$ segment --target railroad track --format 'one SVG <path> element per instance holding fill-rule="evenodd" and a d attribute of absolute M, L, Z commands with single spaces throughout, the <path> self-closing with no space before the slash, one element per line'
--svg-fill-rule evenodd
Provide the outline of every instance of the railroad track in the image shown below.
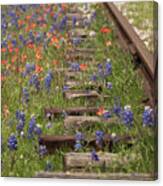
<path fill-rule="evenodd" d="M 40 145 L 46 145 L 47 149 L 50 154 L 63 147 L 68 145 L 70 152 L 64 154 L 64 171 L 59 173 L 55 173 L 42 172 L 36 173 L 36 177 L 46 177 L 69 178 L 84 178 L 107 179 L 120 179 L 151 180 L 156 178 L 157 176 L 153 174 L 146 174 L 142 173 L 138 174 L 108 173 L 102 173 L 99 175 L 95 173 L 89 173 L 87 172 L 83 173 L 83 170 L 87 170 L 87 168 L 99 166 L 105 171 L 113 162 L 118 165 L 127 164 L 139 157 L 139 155 L 132 154 L 130 157 L 126 156 L 122 156 L 118 153 L 112 153 L 114 146 L 121 144 L 126 145 L 128 149 L 135 144 L 139 139 L 136 137 L 115 135 L 113 134 L 106 134 L 103 139 L 104 147 L 107 147 L 108 152 L 98 153 L 100 159 L 98 162 L 92 161 L 90 153 L 86 153 L 72 152 L 75 144 L 75 137 L 68 135 L 59 136 L 57 135 L 42 135 L 39 140 Z M 103 101 L 106 96 L 93 89 L 93 90 L 74 90 L 73 88 L 77 86 L 78 80 L 74 80 L 72 89 L 65 90 L 63 93 L 65 101 L 73 101 L 79 98 L 87 100 L 87 106 L 67 108 L 45 108 L 45 115 L 50 121 L 54 118 L 59 118 L 65 114 L 69 114 L 63 119 L 64 126 L 66 131 L 88 127 L 93 124 L 101 123 L 106 123 L 109 128 L 116 123 L 118 118 L 113 118 L 105 120 L 101 120 L 96 114 L 98 112 L 98 108 L 91 105 L 92 100 L 102 99 Z M 104 6 L 109 10 L 109 15 L 116 25 L 118 38 L 123 47 L 133 55 L 134 62 L 139 65 L 147 81 L 149 97 L 151 105 L 156 104 L 156 95 L 152 88 L 154 86 L 157 70 L 157 60 L 155 61 L 150 53 L 146 49 L 143 44 L 125 18 L 120 13 L 113 3 L 104 3 Z M 69 60 L 69 62 L 80 61 L 81 58 L 85 60 L 88 64 L 93 61 L 92 56 L 96 49 L 84 48 L 75 48 L 71 51 L 69 49 L 64 57 Z M 76 33 L 76 36 L 83 35 L 84 31 L 88 31 L 90 27 L 84 27 L 84 30 L 81 18 L 77 9 L 73 9 L 69 11 L 69 28 L 71 28 L 71 21 L 73 14 L 80 19 L 80 25 L 77 24 L 77 29 L 81 28 L 82 31 Z M 91 139 L 83 141 L 83 144 L 89 147 L 93 147 L 97 150 L 104 150 L 96 143 L 96 139 L 91 137 Z M 71 71 L 68 64 L 65 68 L 74 78 L 80 74 L 78 70 Z M 70 85 L 71 76 L 67 77 L 66 71 L 62 71 L 65 78 L 65 84 Z M 75 28 L 70 31 L 70 41 L 73 41 Z M 84 42 L 90 38 L 84 33 Z M 74 68 L 79 68 L 80 62 L 78 62 Z M 73 171 L 79 170 L 78 174 Z"/>
<path fill-rule="evenodd" d="M 153 54 L 149 52 L 142 41 L 134 30 L 132 26 L 122 14 L 118 9 L 114 3 L 104 3 L 104 7 L 106 8 L 108 12 L 108 16 L 114 23 L 116 28 L 116 32 L 119 40 L 119 42 L 124 49 L 125 50 L 130 52 L 133 57 L 133 60 L 135 64 L 140 70 L 145 82 L 144 89 L 146 93 L 149 97 L 149 101 L 150 103 L 153 107 L 157 106 L 158 98 L 157 99 L 158 92 L 157 94 L 158 68 L 158 54 L 157 43 L 155 47 L 155 51 Z M 158 8 L 156 4 L 155 5 L 156 13 Z M 153 15 L 156 16 L 157 18 L 157 15 Z"/>

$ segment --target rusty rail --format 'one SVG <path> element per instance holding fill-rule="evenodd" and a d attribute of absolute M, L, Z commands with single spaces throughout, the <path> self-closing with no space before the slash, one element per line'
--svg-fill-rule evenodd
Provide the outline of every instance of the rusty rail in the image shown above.
<path fill-rule="evenodd" d="M 150 92 L 149 98 L 150 96 L 150 101 L 152 105 L 155 105 L 157 101 L 157 92 L 155 84 L 157 81 L 155 80 L 157 76 L 157 68 L 158 58 L 157 49 L 155 53 L 156 54 L 152 54 L 148 51 L 143 42 L 136 33 L 131 25 L 128 21 L 117 8 L 114 4 L 115 3 L 104 3 L 104 5 L 107 9 L 110 17 L 114 23 L 116 27 L 117 35 L 121 44 L 125 50 L 129 51 L 132 55 L 134 60 L 135 61 L 139 63 L 141 67 L 141 70 L 147 82 L 145 82 L 145 88 L 148 95 Z"/>

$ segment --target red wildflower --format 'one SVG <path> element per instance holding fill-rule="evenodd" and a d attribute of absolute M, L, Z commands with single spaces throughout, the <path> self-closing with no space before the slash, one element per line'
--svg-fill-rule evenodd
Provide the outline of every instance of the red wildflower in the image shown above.
<path fill-rule="evenodd" d="M 100 32 L 103 33 L 110 33 L 111 31 L 111 29 L 106 27 L 104 27 L 100 29 Z"/>

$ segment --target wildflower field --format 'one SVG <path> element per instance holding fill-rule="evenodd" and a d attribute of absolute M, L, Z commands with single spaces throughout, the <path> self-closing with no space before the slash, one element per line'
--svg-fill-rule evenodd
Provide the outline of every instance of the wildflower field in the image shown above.
<path fill-rule="evenodd" d="M 100 155 L 109 151 L 106 143 L 104 146 L 104 135 L 109 134 L 117 146 L 113 144 L 111 152 L 128 158 L 121 164 L 114 162 L 110 163 L 108 167 L 98 166 L 85 166 L 84 172 L 108 172 L 112 173 L 116 172 L 133 173 L 153 173 L 155 169 L 156 152 L 155 141 L 156 128 L 154 124 L 154 112 L 152 108 L 142 102 L 146 97 L 143 88 L 143 80 L 133 68 L 132 59 L 129 53 L 123 51 L 117 42 L 114 30 L 114 26 L 108 18 L 106 11 L 102 4 L 44 4 L 40 5 L 1 5 L 1 12 L 1 105 L 2 109 L 1 114 L 1 168 L 2 176 L 29 177 L 33 177 L 38 171 L 57 172 L 64 171 L 63 156 L 69 152 L 83 153 L 85 152 L 90 153 L 90 162 L 96 162 L 100 161 Z M 85 122 L 76 127 L 79 122 L 75 121 L 71 127 L 71 123 L 65 126 L 65 120 L 67 121 L 70 115 L 66 110 L 68 108 L 76 108 L 79 107 L 96 107 L 97 111 L 93 114 L 96 116 L 97 122 Z M 53 135 L 62 136 L 71 135 L 75 137 L 75 143 L 72 150 L 67 144 L 60 148 L 56 149 L 54 153 L 49 153 L 46 145 L 40 143 L 41 135 Z M 132 141 L 129 145 L 125 143 L 116 143 L 117 136 L 130 136 Z M 62 111 L 59 116 L 44 112 L 45 108 L 60 108 Z M 96 147 L 85 145 L 84 140 L 89 140 L 95 138 Z M 75 58 L 72 50 L 79 49 L 87 50 Z M 68 15 L 72 10 L 80 13 L 83 17 L 82 22 L 76 15 Z M 82 91 L 87 95 L 87 98 L 85 96 L 73 97 L 77 91 Z M 80 35 L 84 31 L 88 37 L 85 38 Z M 73 75 L 73 80 L 69 80 L 68 73 Z M 95 92 L 95 97 L 89 97 L 88 95 Z M 89 116 L 89 113 L 84 113 L 83 117 Z M 95 52 L 89 53 L 89 48 Z M 74 34 L 78 30 L 80 34 Z M 82 23 L 82 29 L 79 29 Z M 130 158 L 132 161 L 127 162 Z"/>

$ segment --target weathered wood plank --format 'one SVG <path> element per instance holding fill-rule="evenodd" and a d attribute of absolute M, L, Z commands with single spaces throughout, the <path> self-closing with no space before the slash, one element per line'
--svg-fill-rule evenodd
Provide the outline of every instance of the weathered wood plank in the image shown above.
<path fill-rule="evenodd" d="M 45 110 L 44 111 L 46 116 L 49 112 L 51 115 L 57 116 L 60 115 L 64 112 L 65 112 L 69 115 L 81 115 L 86 113 L 89 114 L 95 114 L 98 110 L 100 108 L 94 107 L 76 107 L 74 108 L 67 108 L 63 109 L 59 108 L 45 108 Z"/>
<path fill-rule="evenodd" d="M 83 126 L 87 126 L 98 123 L 102 122 L 105 123 L 112 124 L 116 122 L 117 121 L 116 118 L 109 118 L 108 120 L 104 120 L 97 116 L 67 116 L 64 121 L 64 126 L 67 128 L 74 128 Z"/>
<path fill-rule="evenodd" d="M 72 91 L 68 91 L 64 92 L 64 95 L 66 99 L 70 100 L 76 98 L 83 98 L 81 97 L 88 98 L 96 98 L 100 97 L 100 95 L 97 91 L 91 90 L 93 91 L 87 91 L 83 90 L 85 91 L 80 90 L 82 91 L 74 90 L 70 90 Z"/>
<path fill-rule="evenodd" d="M 158 179 L 157 174 L 147 173 L 99 173 L 77 172 L 72 172 L 66 171 L 68 172 L 40 172 L 36 173 L 35 177 L 40 178 L 53 178 L 70 179 L 95 179 L 112 180 L 127 180 L 148 181 L 152 181 Z"/>
<path fill-rule="evenodd" d="M 85 53 L 85 54 L 78 52 L 74 53 L 69 53 L 65 56 L 66 60 L 79 59 L 90 60 L 94 60 L 94 55 L 90 55 L 89 53 Z"/>
<path fill-rule="evenodd" d="M 111 167 L 109 166 L 113 164 L 124 165 L 124 164 L 126 165 L 130 162 L 134 161 L 136 159 L 136 155 L 134 154 L 127 155 L 123 156 L 117 153 L 116 153 L 98 152 L 97 154 L 99 158 L 99 160 L 97 161 L 92 160 L 91 153 L 92 152 L 87 153 L 69 152 L 71 153 L 66 153 L 64 156 L 64 164 L 65 170 L 78 169 L 85 169 L 91 167 L 95 167 L 97 166 L 106 168 Z"/>
<path fill-rule="evenodd" d="M 41 135 L 40 137 L 39 144 L 46 145 L 46 147 L 48 151 L 48 153 L 54 153 L 56 150 L 57 149 L 61 148 L 66 145 L 68 147 L 73 149 L 74 147 L 75 141 L 75 137 L 74 135 L 70 136 L 68 135 Z M 128 135 L 119 136 L 119 135 L 112 136 L 112 134 L 105 134 L 103 138 L 103 142 L 102 148 L 108 147 L 108 152 L 112 152 L 114 148 L 117 144 L 122 144 L 127 145 L 126 147 L 130 148 L 135 142 L 136 137 L 132 137 Z M 101 149 L 101 146 L 99 149 L 98 143 L 97 145 L 95 137 L 91 137 L 88 139 L 84 139 L 83 144 L 87 145 L 87 146 L 95 148 L 97 150 Z"/>
<path fill-rule="evenodd" d="M 55 152 L 56 149 L 59 149 L 63 147 L 63 146 L 67 146 L 73 149 L 74 148 L 75 140 L 75 136 L 63 136 L 55 135 L 57 136 L 53 135 L 41 135 L 40 137 L 39 144 L 46 145 L 47 151 L 48 149 L 48 153 L 52 153 Z"/>

